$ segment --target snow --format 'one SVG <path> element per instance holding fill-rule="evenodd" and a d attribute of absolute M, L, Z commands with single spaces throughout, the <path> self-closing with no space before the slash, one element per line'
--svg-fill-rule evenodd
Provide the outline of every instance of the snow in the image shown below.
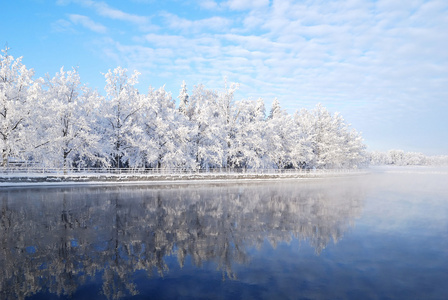
<path fill-rule="evenodd" d="M 132 184 L 158 185 L 163 184 L 183 184 L 196 182 L 205 183 L 227 182 L 227 183 L 247 181 L 299 180 L 334 177 L 364 175 L 369 172 L 366 170 L 316 170 L 309 172 L 266 173 L 268 174 L 257 173 L 206 173 L 184 174 L 140 174 L 136 173 L 122 174 L 86 173 L 81 173 L 64 175 L 60 174 L 42 174 L 16 173 L 0 175 L 0 187 L 38 186 L 71 185 L 81 185 L 85 184 L 90 185 Z"/>

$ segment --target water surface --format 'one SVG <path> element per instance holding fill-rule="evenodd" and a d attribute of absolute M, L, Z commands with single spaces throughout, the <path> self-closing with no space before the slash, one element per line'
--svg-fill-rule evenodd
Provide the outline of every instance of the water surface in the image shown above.
<path fill-rule="evenodd" d="M 386 173 L 344 178 L 263 182 L 259 183 L 153 186 L 20 188 L 0 190 L 1 221 L 0 226 L 0 299 L 387 299 L 446 299 L 448 292 L 448 179 L 447 172 L 415 171 Z"/>

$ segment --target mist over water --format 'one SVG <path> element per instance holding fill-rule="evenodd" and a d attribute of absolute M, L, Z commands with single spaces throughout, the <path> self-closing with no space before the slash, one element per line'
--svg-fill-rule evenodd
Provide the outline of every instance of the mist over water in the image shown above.
<path fill-rule="evenodd" d="M 224 183 L 193 185 L 39 188 L 4 189 L 0 191 L 1 220 L 0 225 L 0 299 L 127 299 L 173 299 L 274 299 L 443 299 L 448 292 L 448 189 L 448 173 L 446 169 L 382 169 L 367 175 L 355 177 L 232 184 Z"/>

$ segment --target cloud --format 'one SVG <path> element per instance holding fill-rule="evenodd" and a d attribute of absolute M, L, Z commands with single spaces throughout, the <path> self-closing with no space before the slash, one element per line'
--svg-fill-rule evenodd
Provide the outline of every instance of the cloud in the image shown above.
<path fill-rule="evenodd" d="M 158 0 L 130 0 L 133 2 L 143 4 L 147 4 L 156 2 Z"/>
<path fill-rule="evenodd" d="M 57 0 L 56 3 L 58 5 L 62 6 L 67 5 L 73 1 L 71 0 Z"/>
<path fill-rule="evenodd" d="M 138 25 L 140 29 L 145 30 L 150 30 L 155 28 L 151 25 L 150 18 L 146 16 L 142 16 L 128 13 L 118 9 L 112 7 L 105 2 L 100 1 L 86 0 L 58 0 L 57 3 L 59 5 L 67 5 L 73 3 L 86 7 L 94 9 L 98 15 L 114 20 L 124 21 Z"/>
<path fill-rule="evenodd" d="M 76 32 L 74 28 L 72 23 L 68 21 L 63 19 L 59 19 L 51 24 L 52 30 L 56 32 L 67 32 L 74 33 Z"/>
<path fill-rule="evenodd" d="M 200 1 L 199 6 L 205 9 L 212 10 L 219 10 L 228 9 L 238 11 L 242 11 L 263 8 L 269 6 L 270 0 L 231 0 L 225 1 L 218 3 L 217 1 L 209 0 Z"/>
<path fill-rule="evenodd" d="M 199 2 L 200 7 L 205 8 L 203 9 L 214 10 L 218 8 L 219 8 L 219 6 L 215 1 L 211 0 L 204 0 Z"/>
<path fill-rule="evenodd" d="M 104 2 L 84 1 L 85 4 L 92 7 L 96 10 L 99 15 L 112 19 L 130 22 L 136 24 L 141 25 L 145 25 L 149 23 L 149 18 L 144 16 L 134 15 L 136 14 L 130 14 L 117 9 L 111 7 Z"/>
<path fill-rule="evenodd" d="M 269 0 L 230 0 L 226 2 L 223 5 L 231 9 L 232 10 L 249 10 L 269 6 Z"/>
<path fill-rule="evenodd" d="M 215 16 L 209 18 L 197 20 L 190 20 L 183 18 L 178 17 L 177 15 L 166 12 L 161 13 L 161 15 L 166 21 L 169 27 L 169 28 L 185 32 L 199 32 L 212 30 L 213 31 L 223 31 L 228 30 L 229 26 L 233 23 L 231 19 Z"/>
<path fill-rule="evenodd" d="M 220 41 L 216 39 L 211 37 L 199 37 L 191 38 L 180 35 L 164 35 L 152 33 L 153 34 L 148 34 L 143 37 L 143 41 L 151 44 L 155 47 L 168 47 L 176 49 L 177 48 L 180 56 L 185 56 L 185 54 L 183 55 L 180 53 L 185 53 L 185 48 L 192 48 L 192 51 L 197 51 L 196 47 L 208 47 L 206 46 L 215 47 L 221 47 Z"/>
<path fill-rule="evenodd" d="M 70 21 L 74 23 L 75 24 L 79 24 L 88 29 L 95 32 L 100 33 L 105 33 L 107 32 L 107 28 L 101 24 L 97 23 L 93 21 L 88 17 L 83 15 L 71 14 L 69 17 Z"/>

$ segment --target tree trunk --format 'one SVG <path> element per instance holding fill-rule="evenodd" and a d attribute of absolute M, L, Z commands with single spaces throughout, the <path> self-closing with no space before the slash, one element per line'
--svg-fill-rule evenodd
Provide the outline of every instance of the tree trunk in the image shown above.
<path fill-rule="evenodd" d="M 63 165 L 64 175 L 68 174 L 67 173 L 67 158 L 69 153 L 70 152 L 64 149 L 63 152 Z"/>
<path fill-rule="evenodd" d="M 8 163 L 8 153 L 7 149 L 3 149 L 2 152 L 2 167 L 7 167 Z"/>

